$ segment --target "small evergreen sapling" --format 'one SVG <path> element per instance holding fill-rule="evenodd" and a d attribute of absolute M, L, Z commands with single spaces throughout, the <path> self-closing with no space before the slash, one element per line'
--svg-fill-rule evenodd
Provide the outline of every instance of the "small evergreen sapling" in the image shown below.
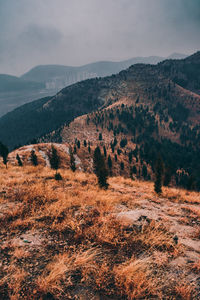
<path fill-rule="evenodd" d="M 23 164 L 19 155 L 18 153 L 16 156 L 17 161 L 19 166 L 23 166 Z"/>
<path fill-rule="evenodd" d="M 30 156 L 31 160 L 31 161 L 33 165 L 33 166 L 37 166 L 38 164 L 38 162 L 37 155 L 36 155 L 34 150 L 32 150 L 31 153 L 31 158 Z"/>
<path fill-rule="evenodd" d="M 110 172 L 110 176 L 112 176 L 112 160 L 109 154 L 108 158 L 108 162 L 107 160 L 109 170 Z"/>
<path fill-rule="evenodd" d="M 60 164 L 60 159 L 57 152 L 57 150 L 52 144 L 51 151 L 51 152 L 49 156 L 50 165 L 52 169 L 56 170 L 56 175 Z"/>
<path fill-rule="evenodd" d="M 76 168 L 74 155 L 73 154 L 72 149 L 73 148 L 69 147 L 70 161 L 70 167 L 73 172 L 75 172 Z"/>
<path fill-rule="evenodd" d="M 94 173 L 96 174 L 98 181 L 99 187 L 106 189 L 108 188 L 108 184 L 107 182 L 108 176 L 108 172 L 106 167 L 105 164 L 104 156 L 102 155 L 99 147 L 96 147 L 94 153 L 93 157 L 93 161 Z"/>
<path fill-rule="evenodd" d="M 0 143 L 0 155 L 3 159 L 3 162 L 7 169 L 7 167 L 8 157 L 9 151 L 7 147 L 8 146 L 3 145 L 5 144 Z"/>
<path fill-rule="evenodd" d="M 103 146 L 104 156 L 105 158 L 107 155 L 107 151 L 105 145 Z"/>

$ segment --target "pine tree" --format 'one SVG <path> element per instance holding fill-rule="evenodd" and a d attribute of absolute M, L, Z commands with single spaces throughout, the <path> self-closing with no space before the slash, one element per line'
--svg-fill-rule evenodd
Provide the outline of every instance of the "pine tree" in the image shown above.
<path fill-rule="evenodd" d="M 83 145 L 84 143 L 84 147 L 87 147 L 87 143 L 85 139 Z"/>
<path fill-rule="evenodd" d="M 113 144 L 114 148 L 116 146 L 118 142 L 115 136 Z"/>
<path fill-rule="evenodd" d="M 16 158 L 19 166 L 23 166 L 23 164 L 19 155 L 17 153 Z"/>
<path fill-rule="evenodd" d="M 7 168 L 8 157 L 9 151 L 7 147 L 8 146 L 3 145 L 5 144 L 0 143 L 0 155 L 3 159 L 3 163 L 5 164 L 6 168 Z"/>
<path fill-rule="evenodd" d="M 121 162 L 120 164 L 120 168 L 123 172 L 124 168 L 124 162 Z"/>
<path fill-rule="evenodd" d="M 51 152 L 49 156 L 50 165 L 52 169 L 56 170 L 56 175 L 60 164 L 60 159 L 57 152 L 56 148 L 52 145 L 51 150 Z"/>
<path fill-rule="evenodd" d="M 99 140 L 102 140 L 102 133 L 99 133 Z"/>
<path fill-rule="evenodd" d="M 104 156 L 105 158 L 107 155 L 107 151 L 105 145 L 103 146 Z"/>
<path fill-rule="evenodd" d="M 36 155 L 34 150 L 31 151 L 30 159 L 33 165 L 36 166 L 38 165 L 37 155 Z"/>
<path fill-rule="evenodd" d="M 70 167 L 73 172 L 75 172 L 76 168 L 74 155 L 73 154 L 72 149 L 73 148 L 69 147 L 70 159 Z"/>
<path fill-rule="evenodd" d="M 111 141 L 111 145 L 110 143 L 111 147 L 112 153 L 114 153 L 115 149 L 114 145 Z"/>
<path fill-rule="evenodd" d="M 161 156 L 159 155 L 156 162 L 155 169 L 155 176 L 154 189 L 157 194 L 161 194 L 162 192 L 162 185 L 163 169 L 163 162 Z"/>
<path fill-rule="evenodd" d="M 163 185 L 165 186 L 169 186 L 170 182 L 171 182 L 172 172 L 171 168 L 170 167 L 166 167 L 165 170 L 164 174 L 164 178 Z"/>
<path fill-rule="evenodd" d="M 135 165 L 132 167 L 132 173 L 137 174 L 137 169 Z"/>
<path fill-rule="evenodd" d="M 101 188 L 103 188 L 107 189 L 108 187 L 107 179 L 108 177 L 108 172 L 105 165 L 105 161 L 103 155 L 102 155 L 99 147 L 96 147 L 94 153 L 93 158 L 93 162 L 94 172 L 96 175 L 98 179 L 98 183 Z"/>
<path fill-rule="evenodd" d="M 109 170 L 110 172 L 111 177 L 112 175 L 112 160 L 109 154 L 108 158 L 108 162 L 107 160 Z"/>
<path fill-rule="evenodd" d="M 78 139 L 77 144 L 78 149 L 80 149 L 80 141 Z"/>
<path fill-rule="evenodd" d="M 133 154 L 131 150 L 128 155 L 129 157 L 129 163 L 133 162 L 132 161 L 132 158 Z"/>
<path fill-rule="evenodd" d="M 142 175 L 145 180 L 148 174 L 146 165 L 143 165 L 142 170 Z"/>

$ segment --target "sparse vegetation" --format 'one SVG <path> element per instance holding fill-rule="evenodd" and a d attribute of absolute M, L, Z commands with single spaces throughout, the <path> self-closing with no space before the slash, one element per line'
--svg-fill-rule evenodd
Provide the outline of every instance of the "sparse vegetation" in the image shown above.
<path fill-rule="evenodd" d="M 60 165 L 60 160 L 59 156 L 57 152 L 57 150 L 52 144 L 51 151 L 49 154 L 49 159 L 50 165 L 52 169 L 56 170 L 56 174 L 57 172 L 57 171 Z"/>
<path fill-rule="evenodd" d="M 31 150 L 30 160 L 33 165 L 36 166 L 38 165 L 38 162 L 37 155 L 36 155 L 34 150 Z"/>
<path fill-rule="evenodd" d="M 6 145 L 5 145 L 0 142 L 0 155 L 3 159 L 3 162 L 7 169 L 8 156 L 9 152 L 9 151 Z"/>
<path fill-rule="evenodd" d="M 94 172 L 96 175 L 98 179 L 98 183 L 101 188 L 103 188 L 107 189 L 108 187 L 107 179 L 108 177 L 108 172 L 106 167 L 105 162 L 103 155 L 102 155 L 99 147 L 96 147 L 94 151 L 93 160 Z"/>
<path fill-rule="evenodd" d="M 71 147 L 69 147 L 70 161 L 70 167 L 73 172 L 77 171 L 76 170 L 76 167 L 74 155 Z"/>
<path fill-rule="evenodd" d="M 19 166 L 23 166 L 23 164 L 19 155 L 19 154 L 16 155 L 16 159 L 17 161 Z"/>
<path fill-rule="evenodd" d="M 200 204 L 200 198 L 198 193 L 179 190 L 163 187 L 162 198 L 155 196 L 153 183 L 134 181 L 120 177 L 109 178 L 109 190 L 98 189 L 95 175 L 63 169 L 62 174 L 63 178 L 62 182 L 53 180 L 53 170 L 38 165 L 37 167 L 27 166 L 20 168 L 16 166 L 10 166 L 7 172 L 0 180 L 2 196 L 0 200 L 1 211 L 0 220 L 0 255 L 1 259 L 0 272 L 0 295 L 6 299 L 27 299 L 31 296 L 33 300 L 48 297 L 60 299 L 80 297 L 86 290 L 86 295 L 101 295 L 104 300 L 107 296 L 116 299 L 162 299 L 166 298 L 177 299 L 197 299 L 200 288 L 195 276 L 199 270 L 199 254 L 194 249 L 190 251 L 193 261 L 189 269 L 187 262 L 188 258 L 187 243 L 183 246 L 180 242 L 175 243 L 174 238 L 176 231 L 185 239 L 189 238 L 185 226 L 174 228 L 174 218 L 168 215 L 168 209 L 173 210 L 176 215 L 176 221 L 182 220 L 184 213 L 189 223 L 195 213 L 198 223 L 199 217 L 197 208 Z M 162 208 L 162 220 L 154 219 L 155 203 Z M 180 257 L 181 268 L 176 262 Z M 189 283 L 193 277 L 193 284 Z M 0 165 L 2 171 L 4 166 Z"/>

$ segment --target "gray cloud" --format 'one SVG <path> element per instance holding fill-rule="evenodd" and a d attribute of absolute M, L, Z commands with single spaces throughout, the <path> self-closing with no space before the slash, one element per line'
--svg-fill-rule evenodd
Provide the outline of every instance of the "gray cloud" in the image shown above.
<path fill-rule="evenodd" d="M 21 74 L 37 64 L 54 64 L 77 65 L 99 60 L 120 60 L 138 56 L 160 55 L 165 56 L 173 52 L 193 53 L 200 48 L 199 30 L 200 26 L 200 0 L 194 0 L 83 0 L 0 0 L 0 73 Z"/>

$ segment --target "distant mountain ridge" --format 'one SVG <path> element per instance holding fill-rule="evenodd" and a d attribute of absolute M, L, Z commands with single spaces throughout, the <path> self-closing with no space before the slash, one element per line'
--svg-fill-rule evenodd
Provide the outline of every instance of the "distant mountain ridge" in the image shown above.
<path fill-rule="evenodd" d="M 27 90 L 36 89 L 40 90 L 40 89 L 44 88 L 44 84 L 41 82 L 30 81 L 19 78 L 18 77 L 4 74 L 0 74 L 0 92 L 5 92 L 9 90 L 10 92 L 14 92 Z"/>
<path fill-rule="evenodd" d="M 143 99 L 144 105 L 151 105 L 164 100 L 166 109 L 170 108 L 173 114 L 173 108 L 179 101 L 191 111 L 190 115 L 193 121 L 199 118 L 200 105 L 199 100 L 200 96 L 200 86 L 199 61 L 200 51 L 192 56 L 182 60 L 167 60 L 156 65 L 151 65 L 139 64 L 131 66 L 129 69 L 122 71 L 118 74 L 109 77 L 89 79 L 67 87 L 62 90 L 54 96 L 39 100 L 33 102 L 20 107 L 4 116 L 0 118 L 0 140 L 11 147 L 20 144 L 24 144 L 32 139 L 37 138 L 50 132 L 70 122 L 77 117 L 108 106 L 125 98 L 132 99 L 134 104 L 138 96 Z M 175 87 L 169 91 L 169 84 Z M 162 113 L 160 107 L 160 114 Z M 194 70 L 193 74 L 191 70 Z"/>
<path fill-rule="evenodd" d="M 0 74 L 0 116 L 1 116 L 21 105 L 43 97 L 55 95 L 58 91 L 67 86 L 86 79 L 98 77 L 103 77 L 118 73 L 122 70 L 127 68 L 133 64 L 138 63 L 155 64 L 166 59 L 162 57 L 151 56 L 149 57 L 138 57 L 119 62 L 104 61 L 96 62 L 77 67 L 57 65 L 44 65 L 35 67 L 20 77 L 10 76 L 11 75 Z M 186 56 L 182 54 L 176 54 L 176 58 Z"/>
<path fill-rule="evenodd" d="M 81 66 L 74 66 L 52 65 L 43 65 L 37 66 L 33 68 L 29 71 L 20 77 L 24 79 L 39 82 L 46 82 L 47 85 L 52 83 L 53 80 L 57 80 L 61 85 L 65 84 L 61 88 L 82 80 L 98 77 L 110 76 L 110 75 L 118 73 L 122 70 L 126 69 L 132 65 L 137 63 L 152 64 L 156 64 L 166 59 L 182 59 L 187 57 L 188 55 L 175 53 L 166 58 L 157 56 L 141 57 L 136 57 L 126 60 L 117 62 L 109 61 L 101 61 L 88 64 Z"/>

